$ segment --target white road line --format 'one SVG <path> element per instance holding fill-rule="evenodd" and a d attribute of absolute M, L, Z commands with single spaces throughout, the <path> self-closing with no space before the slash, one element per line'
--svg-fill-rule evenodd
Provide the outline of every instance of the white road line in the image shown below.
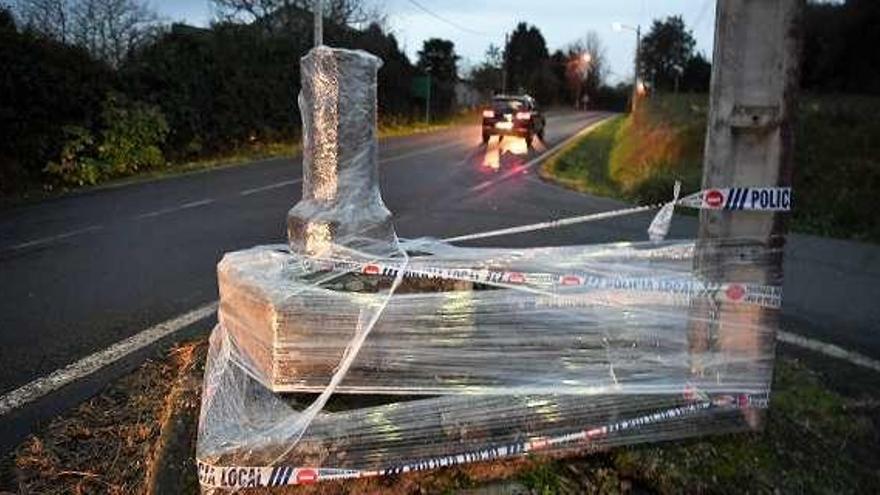
<path fill-rule="evenodd" d="M 855 352 L 849 351 L 838 346 L 809 338 L 785 331 L 777 331 L 777 340 L 781 342 L 810 350 L 820 353 L 826 356 L 844 360 L 852 364 L 880 372 L 880 361 L 876 360 Z"/>
<path fill-rule="evenodd" d="M 212 199 L 206 199 L 202 200 L 185 203 L 179 206 L 178 209 L 183 209 L 201 206 L 209 204 L 215 201 Z"/>
<path fill-rule="evenodd" d="M 566 146 L 575 140 L 590 132 L 607 120 L 611 116 L 607 116 L 587 126 L 568 138 L 558 143 L 540 155 L 527 162 L 520 167 L 508 171 L 496 178 L 496 179 L 485 181 L 473 187 L 466 192 L 470 193 L 475 193 L 480 192 L 515 175 L 522 174 L 524 171 L 529 169 L 549 158 L 560 149 Z"/>
<path fill-rule="evenodd" d="M 92 232 L 103 229 L 103 226 L 99 225 L 94 225 L 65 233 L 29 241 L 11 246 L 5 249 L 12 250 L 16 250 L 52 242 L 84 233 Z"/>
<path fill-rule="evenodd" d="M 160 339 L 209 316 L 217 310 L 217 302 L 211 302 L 172 319 L 158 324 L 98 352 L 92 354 L 78 361 L 31 382 L 0 397 L 0 416 L 40 398 L 64 386 L 89 375 L 108 365 L 152 344 Z"/>
<path fill-rule="evenodd" d="M 442 149 L 454 146 L 459 143 L 456 141 L 439 144 L 435 146 L 414 151 L 391 157 L 380 159 L 380 163 L 388 163 L 405 159 L 433 152 Z M 238 194 L 245 196 L 294 184 L 301 183 L 303 179 L 295 179 L 271 184 L 255 188 L 243 190 Z"/>
<path fill-rule="evenodd" d="M 103 229 L 102 225 L 96 225 L 73 231 L 13 245 L 7 248 L 0 248 L 0 250 L 17 250 L 55 241 L 81 234 Z M 215 199 L 205 199 L 189 202 L 173 207 L 156 210 L 136 215 L 135 219 L 143 219 L 152 218 L 186 209 L 198 207 L 213 203 Z M 388 163 L 413 157 L 461 144 L 457 140 L 391 157 L 383 159 L 379 163 Z M 240 196 L 246 196 L 257 193 L 300 183 L 303 179 L 292 179 L 238 192 Z"/>
<path fill-rule="evenodd" d="M 482 182 L 476 186 L 472 188 L 469 192 L 477 192 L 491 186 L 494 182 L 491 180 L 487 180 Z"/>
<path fill-rule="evenodd" d="M 292 179 L 294 180 L 289 180 L 275 183 L 260 187 L 250 189 L 242 190 L 239 194 L 242 196 L 246 196 L 257 193 L 275 189 L 280 188 L 291 185 L 297 184 L 302 182 L 302 179 Z"/>
<path fill-rule="evenodd" d="M 204 199 L 197 201 L 189 202 L 173 207 L 153 211 L 137 215 L 136 216 L 137 219 L 151 218 L 170 213 L 186 209 L 202 206 L 213 203 L 215 199 Z"/>

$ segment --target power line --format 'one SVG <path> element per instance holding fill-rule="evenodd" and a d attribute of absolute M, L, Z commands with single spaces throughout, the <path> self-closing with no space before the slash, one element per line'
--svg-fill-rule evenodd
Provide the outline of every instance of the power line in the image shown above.
<path fill-rule="evenodd" d="M 467 33 L 481 36 L 492 37 L 490 34 L 473 30 L 437 14 L 427 8 L 416 0 L 407 0 L 412 4 L 424 12 L 438 20 Z"/>

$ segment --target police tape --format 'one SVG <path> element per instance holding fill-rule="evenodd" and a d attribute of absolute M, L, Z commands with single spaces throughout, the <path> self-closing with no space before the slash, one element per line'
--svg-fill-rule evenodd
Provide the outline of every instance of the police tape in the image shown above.
<path fill-rule="evenodd" d="M 603 276 L 592 274 L 576 273 L 560 274 L 502 270 L 487 268 L 453 267 L 442 267 L 420 264 L 417 258 L 411 258 L 403 274 L 404 278 L 444 279 L 486 284 L 507 288 L 530 287 L 553 290 L 558 293 L 541 292 L 545 295 L 562 296 L 572 294 L 565 289 L 583 288 L 587 289 L 666 294 L 683 298 L 679 303 L 688 304 L 691 298 L 706 297 L 723 302 L 753 305 L 771 309 L 780 309 L 782 302 L 782 287 L 736 282 L 708 282 L 688 277 L 657 277 Z M 399 266 L 380 262 L 363 262 L 325 258 L 307 258 L 300 261 L 308 270 L 355 272 L 371 276 L 396 277 L 400 270 Z"/>
<path fill-rule="evenodd" d="M 531 440 L 520 441 L 447 455 L 416 460 L 376 470 L 362 470 L 334 468 L 282 466 L 218 466 L 197 459 L 198 478 L 202 487 L 231 489 L 306 485 L 326 481 L 389 476 L 480 462 L 497 460 L 579 444 L 589 447 L 591 443 L 633 430 L 701 413 L 713 409 L 735 410 L 764 409 L 768 408 L 768 398 L 765 394 L 720 394 L 682 405 L 626 419 L 622 419 L 599 426 L 594 426 L 548 437 L 523 434 Z"/>
<path fill-rule="evenodd" d="M 676 204 L 693 208 L 717 210 L 735 210 L 754 211 L 787 212 L 791 210 L 791 187 L 731 187 L 709 189 L 692 194 L 678 200 Z"/>
<path fill-rule="evenodd" d="M 699 209 L 742 211 L 787 212 L 791 211 L 791 187 L 730 187 L 703 190 L 678 199 L 677 190 L 674 199 L 670 202 L 659 203 L 569 217 L 489 231 L 444 238 L 445 242 L 461 242 L 544 230 L 637 214 L 660 209 L 670 204 Z M 652 223 L 653 228 L 649 227 L 649 233 L 653 241 L 655 236 L 650 232 L 659 226 Z M 659 238 L 666 237 L 664 232 Z"/>

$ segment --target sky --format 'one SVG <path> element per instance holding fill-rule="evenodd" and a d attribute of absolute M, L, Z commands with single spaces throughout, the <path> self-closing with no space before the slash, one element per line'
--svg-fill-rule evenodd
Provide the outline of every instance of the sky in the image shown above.
<path fill-rule="evenodd" d="M 681 15 L 697 41 L 697 49 L 711 60 L 716 0 L 414 0 L 437 16 L 425 12 L 410 0 L 369 0 L 386 14 L 389 27 L 413 62 L 424 40 L 433 37 L 452 40 L 465 68 L 481 63 L 489 43 L 503 47 L 505 32 L 510 32 L 521 21 L 536 25 L 544 36 L 551 52 L 581 37 L 591 30 L 598 34 L 605 48 L 611 72 L 609 78 L 611 82 L 631 78 L 633 71 L 633 56 L 635 45 L 635 33 L 629 31 L 615 32 L 611 23 L 618 22 L 633 26 L 640 25 L 645 33 L 653 20 L 671 15 Z M 213 15 L 210 0 L 151 0 L 151 4 L 165 19 L 203 26 L 208 24 Z"/>

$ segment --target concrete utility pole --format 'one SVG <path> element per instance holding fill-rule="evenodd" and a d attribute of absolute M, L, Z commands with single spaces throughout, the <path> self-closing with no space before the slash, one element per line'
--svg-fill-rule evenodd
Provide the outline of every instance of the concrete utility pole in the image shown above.
<path fill-rule="evenodd" d="M 319 46 L 323 45 L 323 0 L 314 0 L 314 46 Z"/>
<path fill-rule="evenodd" d="M 426 78 L 427 86 L 426 91 L 426 95 L 425 118 L 426 124 L 430 124 L 430 115 L 431 93 L 431 70 L 432 68 L 429 64 L 426 69 L 427 74 Z"/>
<path fill-rule="evenodd" d="M 632 109 L 633 114 L 636 110 L 638 105 L 639 89 L 639 83 L 641 64 L 641 42 L 640 25 L 636 25 L 636 44 L 635 67 L 633 92 Z"/>
<path fill-rule="evenodd" d="M 743 186 L 790 186 L 793 166 L 793 116 L 798 83 L 799 21 L 803 0 L 718 0 L 709 115 L 703 167 L 703 190 Z M 697 273 L 708 282 L 738 282 L 782 286 L 782 250 L 788 215 L 757 211 L 705 210 L 701 211 L 695 267 Z M 746 333 L 743 328 L 777 328 L 779 311 L 751 308 L 720 302 L 715 305 L 694 305 L 689 337 L 692 353 L 692 371 L 697 382 L 722 380 L 725 373 L 735 375 L 738 366 L 746 366 L 754 372 L 765 373 L 769 383 L 773 363 L 736 358 L 754 358 L 774 346 L 776 332 Z M 721 352 L 723 364 L 703 362 L 700 355 L 706 351 Z M 753 427 L 760 426 L 762 417 L 754 412 L 745 417 Z"/>
<path fill-rule="evenodd" d="M 633 84 L 631 110 L 634 113 L 637 107 L 637 103 L 639 94 L 639 85 L 641 62 L 641 36 L 640 25 L 633 27 L 619 22 L 615 22 L 611 24 L 614 31 L 620 32 L 625 29 L 636 32 L 636 41 Z"/>
<path fill-rule="evenodd" d="M 505 44 L 503 53 L 502 58 L 502 83 L 501 94 L 507 94 L 507 67 L 509 39 L 509 33 L 505 33 Z"/>

